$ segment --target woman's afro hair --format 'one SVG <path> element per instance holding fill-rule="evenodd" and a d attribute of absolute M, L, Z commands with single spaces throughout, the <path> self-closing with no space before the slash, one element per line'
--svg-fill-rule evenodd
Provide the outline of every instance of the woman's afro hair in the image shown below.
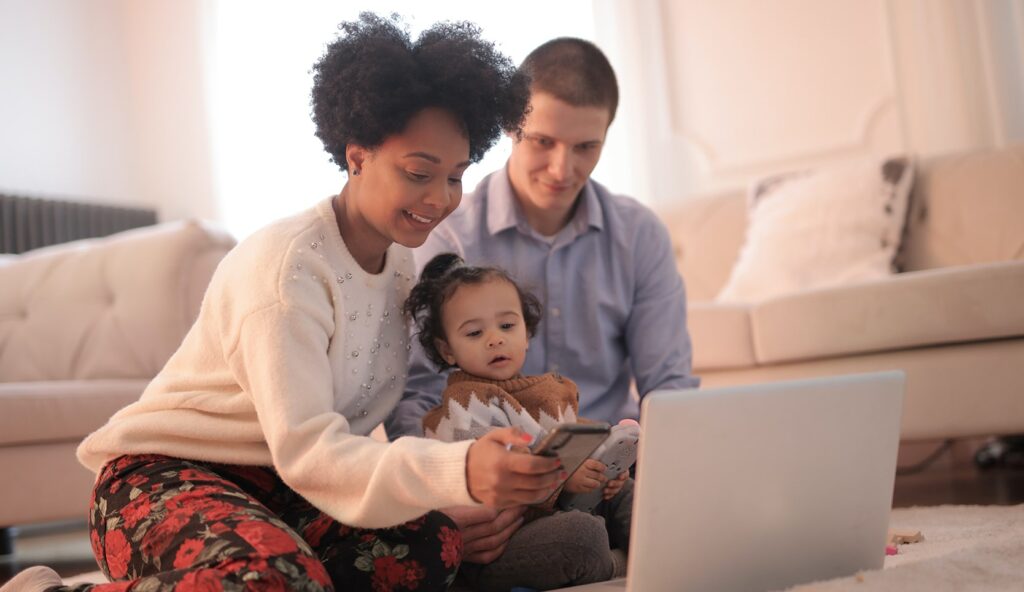
<path fill-rule="evenodd" d="M 461 123 L 469 144 L 471 162 L 478 162 L 504 131 L 515 132 L 520 129 L 529 98 L 528 80 L 493 44 L 482 39 L 478 27 L 468 22 L 441 22 L 425 30 L 414 43 L 397 15 L 386 18 L 363 12 L 358 20 L 340 23 L 339 36 L 327 46 L 325 53 L 313 67 L 314 80 L 311 95 L 312 116 L 318 136 L 333 161 L 347 171 L 346 146 L 351 143 L 373 150 L 389 137 L 404 130 L 411 117 L 428 106 L 449 110 Z"/>

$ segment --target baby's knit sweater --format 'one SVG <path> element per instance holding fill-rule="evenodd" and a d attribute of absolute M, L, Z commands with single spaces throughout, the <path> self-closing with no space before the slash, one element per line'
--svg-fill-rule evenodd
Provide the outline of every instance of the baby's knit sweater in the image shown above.
<path fill-rule="evenodd" d="M 409 342 L 401 308 L 413 281 L 413 264 L 408 248 L 390 245 L 382 273 L 369 275 L 353 260 L 340 235 L 330 199 L 311 209 L 260 230 L 234 248 L 218 266 L 204 298 L 199 315 L 180 347 L 135 403 L 121 410 L 78 447 L 78 459 L 96 473 L 109 460 L 123 454 L 153 453 L 216 463 L 273 466 L 286 484 L 314 505 L 346 525 L 373 528 L 397 525 L 440 507 L 475 504 L 466 487 L 466 455 L 471 442 L 447 443 L 407 437 L 387 445 L 366 436 L 391 412 L 401 395 L 406 377 Z"/>
<path fill-rule="evenodd" d="M 573 381 L 552 373 L 533 376 L 518 376 L 504 381 L 495 381 L 456 371 L 451 374 L 440 405 L 427 412 L 423 420 L 424 432 L 428 437 L 450 442 L 476 438 L 497 427 L 518 427 L 535 437 L 549 430 L 559 423 L 576 423 L 578 410 L 578 389 Z"/>

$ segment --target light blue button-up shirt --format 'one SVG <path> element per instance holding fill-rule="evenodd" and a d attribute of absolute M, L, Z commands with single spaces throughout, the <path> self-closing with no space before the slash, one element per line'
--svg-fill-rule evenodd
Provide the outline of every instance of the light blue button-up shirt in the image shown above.
<path fill-rule="evenodd" d="M 691 375 L 692 348 L 686 323 L 685 287 L 676 267 L 667 229 L 651 210 L 631 198 L 614 195 L 593 180 L 588 180 L 570 222 L 550 241 L 529 226 L 508 180 L 507 168 L 491 173 L 464 200 L 460 208 L 434 230 L 423 246 L 413 251 L 418 271 L 439 252 L 456 252 L 472 265 L 494 265 L 506 269 L 522 287 L 534 293 L 544 305 L 543 317 L 530 344 L 523 372 L 530 375 L 556 371 L 578 383 L 581 417 L 615 423 L 622 418 L 639 418 L 639 404 L 629 388 L 633 379 L 641 396 L 658 389 L 698 387 L 700 380 Z M 405 394 L 386 424 L 389 436 L 422 435 L 421 417 L 440 402 L 446 379 L 426 358 L 415 339 Z"/>

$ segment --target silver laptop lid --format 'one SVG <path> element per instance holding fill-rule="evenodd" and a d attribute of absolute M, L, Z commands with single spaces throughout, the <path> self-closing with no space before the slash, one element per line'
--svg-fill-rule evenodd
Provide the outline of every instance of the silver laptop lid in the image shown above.
<path fill-rule="evenodd" d="M 628 574 L 628 589 L 639 592 L 706 590 L 730 591 L 772 590 L 882 567 L 895 470 L 905 377 L 900 371 L 699 390 L 651 393 L 644 400 Z"/>

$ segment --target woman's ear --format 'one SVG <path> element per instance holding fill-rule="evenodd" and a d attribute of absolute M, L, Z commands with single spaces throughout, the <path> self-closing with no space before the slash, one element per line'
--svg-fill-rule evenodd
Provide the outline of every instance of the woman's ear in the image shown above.
<path fill-rule="evenodd" d="M 368 154 L 367 150 L 361 146 L 349 143 L 346 147 L 345 152 L 349 174 L 358 176 L 362 170 Z"/>
<path fill-rule="evenodd" d="M 435 346 L 443 359 L 450 365 L 456 366 L 455 357 L 451 348 L 445 340 L 436 337 L 434 341 Z"/>

